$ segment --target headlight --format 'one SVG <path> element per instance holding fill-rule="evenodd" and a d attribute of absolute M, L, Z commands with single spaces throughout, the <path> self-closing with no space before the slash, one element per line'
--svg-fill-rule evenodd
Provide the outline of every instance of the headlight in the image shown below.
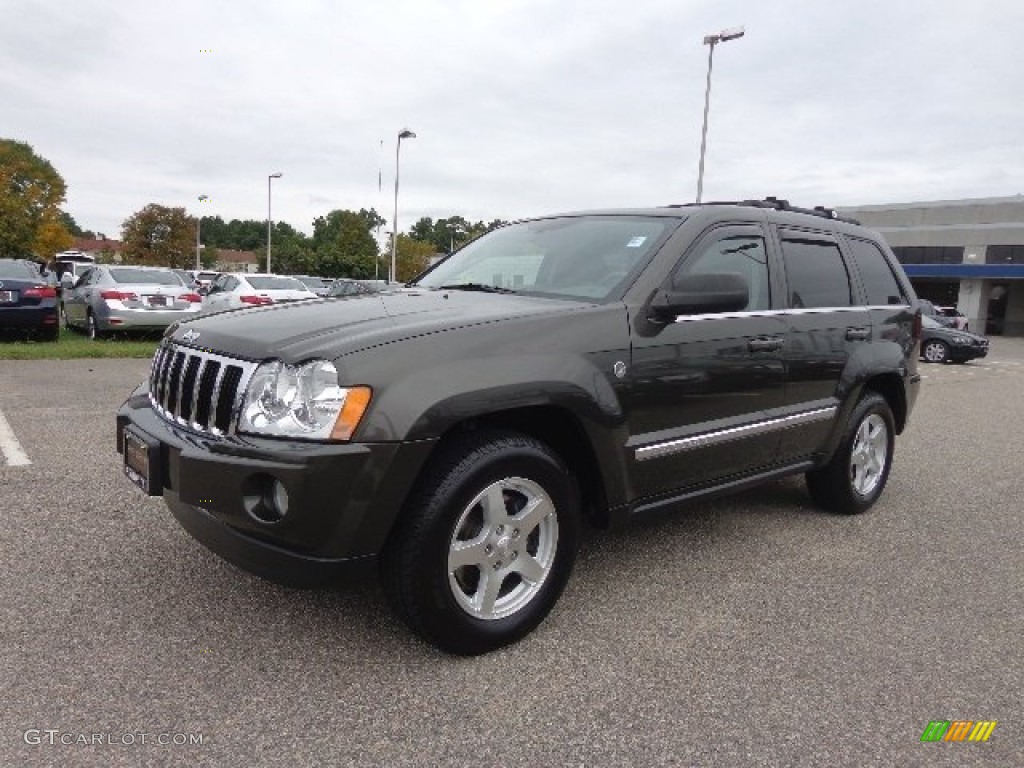
<path fill-rule="evenodd" d="M 331 362 L 320 360 L 294 367 L 275 361 L 261 364 L 254 373 L 247 388 L 239 426 L 239 431 L 256 434 L 324 440 L 349 440 L 369 403 L 371 393 L 368 387 L 339 387 L 337 369 Z"/>
<path fill-rule="evenodd" d="M 967 345 L 971 342 L 967 339 L 963 337 L 955 336 L 952 339 L 953 343 L 959 345 Z"/>

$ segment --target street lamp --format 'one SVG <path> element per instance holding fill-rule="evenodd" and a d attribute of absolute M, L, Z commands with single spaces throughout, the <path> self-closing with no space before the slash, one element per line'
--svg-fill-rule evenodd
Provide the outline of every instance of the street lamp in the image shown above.
<path fill-rule="evenodd" d="M 271 230 L 272 226 L 271 203 L 271 181 L 276 178 L 281 178 L 283 174 L 279 171 L 268 175 L 268 207 L 267 228 L 268 232 L 266 262 L 266 273 L 271 274 Z"/>
<path fill-rule="evenodd" d="M 396 267 L 396 263 L 398 228 L 398 203 L 399 181 L 399 160 L 401 143 L 402 139 L 416 138 L 416 134 L 407 128 L 402 130 L 398 133 L 396 147 L 396 169 L 395 176 L 394 209 L 391 255 L 390 282 L 395 282 L 397 276 Z"/>
<path fill-rule="evenodd" d="M 714 48 L 716 44 L 740 38 L 746 33 L 743 27 L 737 27 L 724 30 L 718 33 L 705 36 L 703 43 L 709 46 L 709 55 L 704 109 L 700 155 L 696 202 L 701 203 L 705 158 L 706 140 L 709 106 L 712 66 Z"/>
<path fill-rule="evenodd" d="M 200 252 L 201 247 L 200 240 L 201 220 L 202 216 L 201 213 L 197 220 L 196 254 L 196 270 L 197 272 L 201 270 Z M 201 195 L 197 198 L 199 202 L 204 202 L 209 199 L 207 195 Z"/>

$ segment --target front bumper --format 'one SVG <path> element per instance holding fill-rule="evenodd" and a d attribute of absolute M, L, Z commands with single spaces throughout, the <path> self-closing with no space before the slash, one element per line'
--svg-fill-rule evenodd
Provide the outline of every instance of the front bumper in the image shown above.
<path fill-rule="evenodd" d="M 236 565 L 265 578 L 292 586 L 313 586 L 370 566 L 384 545 L 409 490 L 434 445 L 434 440 L 404 443 L 328 444 L 240 436 L 218 437 L 199 435 L 165 421 L 152 410 L 144 384 L 123 404 L 117 415 L 117 448 L 123 454 L 126 427 L 153 446 L 155 487 L 149 492 L 161 496 L 182 527 L 212 551 Z M 287 513 L 270 523 L 262 505 L 275 480 L 287 490 Z"/>
<path fill-rule="evenodd" d="M 950 359 L 956 361 L 964 361 L 974 359 L 983 358 L 987 356 L 989 348 L 987 344 L 983 345 L 975 344 L 964 345 L 950 344 Z"/>

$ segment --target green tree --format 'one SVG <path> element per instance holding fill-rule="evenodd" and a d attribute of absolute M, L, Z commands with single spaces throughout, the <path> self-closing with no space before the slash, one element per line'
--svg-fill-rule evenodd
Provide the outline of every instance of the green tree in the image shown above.
<path fill-rule="evenodd" d="M 82 230 L 71 214 L 62 210 L 59 213 L 59 217 L 60 221 L 69 234 L 73 237 L 77 238 L 82 237 L 86 237 L 86 231 Z"/>
<path fill-rule="evenodd" d="M 356 212 L 345 210 L 335 210 L 314 220 L 312 244 L 315 258 L 315 273 L 328 277 L 350 277 L 360 279 L 368 279 L 374 276 L 374 266 L 378 251 L 376 242 L 371 233 L 371 224 L 375 220 L 364 211 Z"/>
<path fill-rule="evenodd" d="M 139 264 L 186 268 L 194 266 L 195 256 L 196 219 L 189 216 L 183 207 L 171 208 L 157 204 L 149 204 L 128 218 L 122 226 L 123 252 L 126 260 Z"/>
<path fill-rule="evenodd" d="M 36 255 L 47 258 L 71 243 L 70 235 L 62 224 L 60 206 L 64 201 L 66 193 L 65 181 L 48 161 L 36 154 L 29 144 L 0 138 L 0 255 Z"/>

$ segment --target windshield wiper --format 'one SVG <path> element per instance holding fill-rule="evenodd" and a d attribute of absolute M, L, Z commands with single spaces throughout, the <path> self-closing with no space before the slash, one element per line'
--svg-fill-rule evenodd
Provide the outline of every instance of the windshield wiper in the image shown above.
<path fill-rule="evenodd" d="M 455 290 L 474 291 L 492 293 L 515 294 L 516 290 L 480 283 L 474 283 L 451 284 L 447 284 L 439 286 L 438 290 Z"/>

